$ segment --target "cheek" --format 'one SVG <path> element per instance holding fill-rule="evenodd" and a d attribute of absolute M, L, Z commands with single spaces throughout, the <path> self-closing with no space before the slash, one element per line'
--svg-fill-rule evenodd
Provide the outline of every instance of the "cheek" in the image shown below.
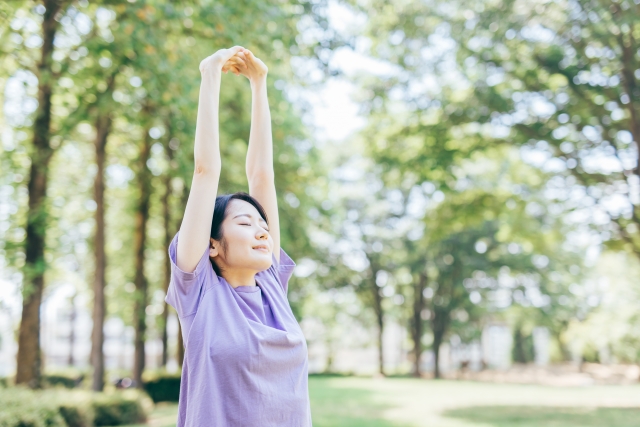
<path fill-rule="evenodd" d="M 237 251 L 241 251 L 246 252 L 247 247 L 250 248 L 254 241 L 254 237 L 253 230 L 249 227 L 237 226 L 230 230 L 228 235 L 227 240 L 229 247 L 233 247 Z"/>

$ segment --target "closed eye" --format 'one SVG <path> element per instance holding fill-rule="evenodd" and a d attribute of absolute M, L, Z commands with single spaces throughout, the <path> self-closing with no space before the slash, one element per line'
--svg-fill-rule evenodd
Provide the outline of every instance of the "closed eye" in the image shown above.
<path fill-rule="evenodd" d="M 252 225 L 248 223 L 239 223 L 239 225 L 250 226 Z M 265 229 L 268 233 L 269 229 L 265 227 L 261 227 L 264 229 Z"/>

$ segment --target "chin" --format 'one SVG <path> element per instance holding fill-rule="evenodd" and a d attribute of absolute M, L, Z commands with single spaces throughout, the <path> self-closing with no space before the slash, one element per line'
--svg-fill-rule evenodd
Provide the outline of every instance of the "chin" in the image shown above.
<path fill-rule="evenodd" d="M 268 269 L 271 267 L 272 263 L 271 261 L 266 261 L 257 264 L 257 268 L 255 268 L 259 271 L 263 271 Z"/>
<path fill-rule="evenodd" d="M 272 252 L 264 253 L 258 252 L 260 253 L 254 254 L 253 260 L 254 259 L 256 264 L 260 267 L 260 270 L 265 270 L 269 268 L 272 264 Z"/>

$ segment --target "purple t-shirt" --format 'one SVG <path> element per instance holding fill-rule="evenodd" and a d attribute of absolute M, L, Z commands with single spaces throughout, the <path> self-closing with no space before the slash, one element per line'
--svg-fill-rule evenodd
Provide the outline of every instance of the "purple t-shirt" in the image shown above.
<path fill-rule="evenodd" d="M 178 231 L 169 246 L 171 265 L 171 281 L 165 301 L 175 308 L 179 316 L 185 347 L 185 356 L 183 361 L 177 427 L 245 427 L 250 426 L 273 427 L 312 427 L 308 387 L 308 357 L 306 341 L 287 300 L 288 282 L 296 263 L 280 248 L 280 263 L 272 256 L 272 267 L 255 274 L 257 287 L 239 287 L 234 289 L 223 277 L 216 275 L 209 259 L 207 246 L 193 273 L 181 271 L 176 264 Z"/>

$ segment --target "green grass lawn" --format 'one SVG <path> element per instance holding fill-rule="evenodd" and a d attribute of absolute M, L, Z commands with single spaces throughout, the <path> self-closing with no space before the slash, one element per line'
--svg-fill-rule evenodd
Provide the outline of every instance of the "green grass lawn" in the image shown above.
<path fill-rule="evenodd" d="M 310 377 L 309 386 L 314 427 L 640 427 L 640 386 L 605 386 L 561 388 L 527 385 L 517 385 L 448 381 L 435 381 L 400 378 L 375 379 L 342 377 Z M 175 425 L 176 404 L 157 405 L 148 424 L 153 427 L 166 427 Z"/>

